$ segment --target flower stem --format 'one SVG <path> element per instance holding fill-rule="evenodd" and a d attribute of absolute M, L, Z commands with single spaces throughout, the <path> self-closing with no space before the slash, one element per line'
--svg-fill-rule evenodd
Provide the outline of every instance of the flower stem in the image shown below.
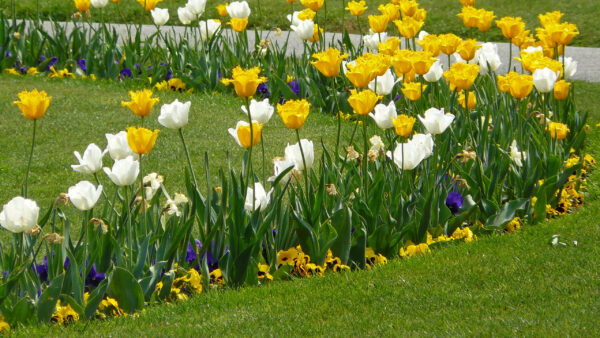
<path fill-rule="evenodd" d="M 24 186 L 24 191 L 23 195 L 26 199 L 27 198 L 28 190 L 28 178 L 29 176 L 32 159 L 34 149 L 36 134 L 36 124 L 37 120 L 35 118 L 33 121 L 33 132 L 31 148 L 27 168 L 25 181 Z"/>
<path fill-rule="evenodd" d="M 190 156 L 188 149 L 183 133 L 182 128 L 179 129 L 179 134 L 183 144 L 184 149 L 190 170 L 191 175 L 196 189 L 198 189 L 198 186 L 194 170 L 192 164 Z"/>
<path fill-rule="evenodd" d="M 367 154 L 368 152 L 367 129 L 367 125 L 368 117 L 369 116 L 365 115 L 365 119 L 363 121 L 363 147 L 364 145 L 363 152 L 363 175 L 364 195 L 362 196 L 367 196 L 368 190 L 368 158 Z"/>
<path fill-rule="evenodd" d="M 304 169 L 305 184 L 307 195 L 307 199 L 309 195 L 309 187 L 308 170 L 306 164 L 306 162 L 304 152 L 302 147 L 300 138 L 299 131 L 300 130 L 296 129 L 296 134 L 300 151 L 301 153 Z"/>

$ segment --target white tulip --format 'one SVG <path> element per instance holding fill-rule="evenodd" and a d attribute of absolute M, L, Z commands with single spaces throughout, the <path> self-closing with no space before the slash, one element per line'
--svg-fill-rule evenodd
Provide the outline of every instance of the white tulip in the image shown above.
<path fill-rule="evenodd" d="M 200 35 L 202 41 L 205 41 L 211 39 L 218 30 L 220 29 L 221 25 L 220 21 L 212 19 L 208 19 L 210 20 L 203 21 L 205 20 L 199 21 Z"/>
<path fill-rule="evenodd" d="M 79 152 L 75 151 L 74 154 L 80 164 L 76 165 L 71 165 L 72 169 L 75 171 L 86 174 L 92 174 L 96 173 L 102 169 L 102 157 L 106 154 L 106 150 L 102 151 L 96 144 L 92 143 L 86 149 L 82 157 Z"/>
<path fill-rule="evenodd" d="M 251 13 L 250 7 L 246 1 L 234 1 L 225 7 L 228 13 L 231 18 L 239 18 L 241 19 L 249 17 Z"/>
<path fill-rule="evenodd" d="M 377 76 L 374 80 L 369 83 L 369 89 L 373 90 L 377 95 L 381 95 L 383 96 L 388 95 L 392 92 L 394 85 L 399 81 L 394 79 L 391 69 L 388 69 L 383 76 Z M 377 86 L 374 84 L 377 83 Z"/>
<path fill-rule="evenodd" d="M 196 15 L 187 7 L 179 7 L 177 13 L 178 11 L 178 17 L 180 22 L 185 25 L 189 25 L 192 21 L 196 20 Z"/>
<path fill-rule="evenodd" d="M 424 160 L 429 157 L 433 154 L 434 141 L 431 134 L 414 134 L 408 143 L 415 146 L 422 155 Z"/>
<path fill-rule="evenodd" d="M 438 109 L 432 107 L 425 111 L 424 117 L 418 116 L 419 119 L 429 133 L 435 135 L 443 133 L 450 125 L 453 121 L 455 117 L 452 113 L 444 114 L 444 108 Z"/>
<path fill-rule="evenodd" d="M 532 53 L 540 51 L 538 52 L 543 52 L 543 48 L 541 46 L 533 47 L 535 46 L 530 46 L 520 52 L 525 53 Z"/>
<path fill-rule="evenodd" d="M 156 9 L 151 10 L 151 14 L 154 21 L 155 25 L 159 26 L 163 26 L 164 25 L 168 22 L 169 18 L 169 13 L 168 9 L 154 8 Z"/>
<path fill-rule="evenodd" d="M 252 99 L 249 106 L 250 110 L 251 119 L 263 124 L 268 122 L 272 116 L 274 112 L 274 107 L 270 105 L 269 99 L 267 98 L 259 102 L 253 99 Z M 248 111 L 245 105 L 241 107 L 243 112 L 247 115 L 249 115 Z"/>
<path fill-rule="evenodd" d="M 439 60 L 438 60 L 433 63 L 428 72 L 428 73 L 424 74 L 423 77 L 426 81 L 431 83 L 439 81 L 443 74 L 443 69 L 441 64 Z"/>
<path fill-rule="evenodd" d="M 91 0 L 90 2 L 92 7 L 99 9 L 103 8 L 107 5 L 109 1 L 107 0 Z"/>
<path fill-rule="evenodd" d="M 186 7 L 196 16 L 200 16 L 204 13 L 206 4 L 206 0 L 188 0 Z"/>
<path fill-rule="evenodd" d="M 571 57 L 566 57 L 564 61 L 564 75 L 565 79 L 568 79 L 573 77 L 577 71 L 578 62 L 573 60 Z"/>
<path fill-rule="evenodd" d="M 481 45 L 482 47 L 477 50 L 474 58 L 477 62 L 483 72 L 487 72 L 489 68 L 492 71 L 496 71 L 501 64 L 500 57 L 498 53 L 498 48 L 496 44 L 490 42 L 486 42 Z"/>
<path fill-rule="evenodd" d="M 536 90 L 541 93 L 548 93 L 552 91 L 555 83 L 558 78 L 559 74 L 558 74 L 549 68 L 546 67 L 542 69 L 536 69 L 533 74 L 533 79 Z"/>
<path fill-rule="evenodd" d="M 289 14 L 288 13 L 287 18 L 290 23 L 290 25 L 298 25 L 304 20 L 299 19 L 298 16 L 301 12 L 302 11 L 294 11 L 293 14 Z"/>
<path fill-rule="evenodd" d="M 388 38 L 387 34 L 386 32 L 380 33 L 375 33 L 370 30 L 369 34 L 363 36 L 363 41 L 366 47 L 372 52 L 377 52 L 379 47 L 378 48 L 378 43 L 384 43 Z"/>
<path fill-rule="evenodd" d="M 376 105 L 374 109 L 374 113 L 372 112 L 368 115 L 373 118 L 378 127 L 385 130 L 394 127 L 392 119 L 394 119 L 397 117 L 397 113 L 395 103 L 392 101 L 387 105 L 381 103 Z"/>
<path fill-rule="evenodd" d="M 397 143 L 396 147 L 393 154 L 388 150 L 387 155 L 390 159 L 393 159 L 394 163 L 402 170 L 413 170 L 424 158 L 423 154 L 418 146 L 414 143 Z"/>
<path fill-rule="evenodd" d="M 165 127 L 171 129 L 179 129 L 185 126 L 188 122 L 188 118 L 191 102 L 189 101 L 183 103 L 176 99 L 171 103 L 162 105 L 158 119 L 158 122 Z"/>
<path fill-rule="evenodd" d="M 527 154 L 523 151 L 519 151 L 519 149 L 516 140 L 513 140 L 511 145 L 510 148 L 509 156 L 514 163 L 519 167 L 522 167 L 522 160 L 526 159 L 527 158 Z"/>
<path fill-rule="evenodd" d="M 146 200 L 151 200 L 159 189 L 160 189 L 164 181 L 164 177 L 158 174 L 153 172 L 143 177 L 143 183 L 145 187 L 145 196 Z"/>
<path fill-rule="evenodd" d="M 137 154 L 135 154 L 129 146 L 127 139 L 127 131 L 121 131 L 116 134 L 105 134 L 108 144 L 106 149 L 113 160 L 120 160 L 130 156 L 137 158 Z"/>
<path fill-rule="evenodd" d="M 425 37 L 426 36 L 430 34 L 427 31 L 421 30 L 418 35 L 417 37 L 417 41 L 422 41 Z"/>
<path fill-rule="evenodd" d="M 11 199 L 7 204 L 3 205 L 3 209 L 0 213 L 0 225 L 9 231 L 15 233 L 19 233 L 31 230 L 37 223 L 39 212 L 39 208 L 36 202 L 32 200 L 18 196 Z"/>
<path fill-rule="evenodd" d="M 371 144 L 371 146 L 370 151 L 374 151 L 377 152 L 381 151 L 385 149 L 385 145 L 382 140 L 380 136 L 377 135 L 373 135 L 369 140 L 369 141 Z"/>
<path fill-rule="evenodd" d="M 104 171 L 114 184 L 118 186 L 128 186 L 134 183 L 138 175 L 140 170 L 139 166 L 139 162 L 135 160 L 132 156 L 130 156 L 120 160 L 116 160 L 112 168 L 104 167 Z"/>
<path fill-rule="evenodd" d="M 285 159 L 295 164 L 295 169 L 301 171 L 305 169 L 303 160 L 301 150 L 298 143 L 292 145 L 288 145 L 285 149 Z M 308 171 L 312 168 L 314 161 L 314 151 L 313 142 L 306 139 L 301 139 L 300 142 L 304 156 L 304 160 L 306 163 L 306 167 Z"/>
<path fill-rule="evenodd" d="M 68 190 L 67 194 L 72 204 L 78 209 L 82 211 L 90 210 L 94 207 L 102 193 L 103 186 L 99 184 L 96 188 L 91 182 L 87 181 L 82 181 L 73 186 L 71 186 Z"/>
<path fill-rule="evenodd" d="M 270 182 L 274 182 L 276 179 L 282 172 L 291 167 L 294 167 L 295 165 L 293 162 L 285 159 L 279 159 L 281 160 L 276 160 L 273 162 L 274 164 L 273 176 L 269 177 L 268 180 Z M 284 175 L 281 179 L 280 181 L 285 184 L 289 181 L 292 173 L 292 171 L 290 171 Z"/>
<path fill-rule="evenodd" d="M 258 209 L 262 211 L 268 206 L 270 199 L 272 191 L 267 194 L 264 188 L 260 182 L 256 182 L 253 184 L 253 188 L 249 187 L 248 186 L 246 196 L 244 208 L 249 211 L 254 211 Z"/>
<path fill-rule="evenodd" d="M 314 24 L 313 20 L 303 20 L 305 21 L 301 21 L 299 25 L 291 25 L 290 28 L 297 33 L 301 40 L 308 40 L 314 36 Z"/>

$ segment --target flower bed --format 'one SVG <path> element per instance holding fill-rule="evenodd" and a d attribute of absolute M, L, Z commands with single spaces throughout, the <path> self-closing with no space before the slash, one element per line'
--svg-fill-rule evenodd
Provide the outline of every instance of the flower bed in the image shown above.
<path fill-rule="evenodd" d="M 2 65 L 9 73 L 56 77 L 101 77 L 121 81 L 144 81 L 157 90 L 228 90 L 240 97 L 245 118 L 228 130 L 235 144 L 247 150 L 240 162 L 231 161 L 229 172 L 218 172 L 220 186 L 212 187 L 207 155 L 204 189 L 190 159 L 184 133 L 192 103 L 175 101 L 161 105 L 158 120 L 164 131 L 143 128 L 159 101 L 150 89 L 131 92 L 121 105 L 139 117 L 139 125 L 107 136 L 106 151 L 91 143 L 71 168 L 93 179 L 77 183 L 43 212 L 27 191 L 38 120 L 43 118 L 53 99 L 43 91 L 22 91 L 14 103 L 33 125 L 32 146 L 21 194 L 5 204 L 0 216 L 0 226 L 13 233 L 12 245 L 3 247 L 0 309 L 7 327 L 34 321 L 58 323 L 136 313 L 148 304 L 177 301 L 217 286 L 257 285 L 276 279 L 286 279 L 375 266 L 395 257 L 411 257 L 452 241 L 475 241 L 477 235 L 493 232 L 510 232 L 564 213 L 582 204 L 587 170 L 596 162 L 584 152 L 587 114 L 577 111 L 568 79 L 576 71 L 576 62 L 560 56 L 576 33 L 576 26 L 560 22 L 560 12 L 541 15 L 540 41 L 534 41 L 518 18 L 503 18 L 495 22 L 507 38 L 522 48 L 519 58 L 522 69 L 503 75 L 496 73 L 501 61 L 495 45 L 447 34 L 418 34 L 427 14 L 412 0 L 382 6 L 380 15 L 368 16 L 372 32 L 356 47 L 345 34 L 343 51 L 327 45 L 313 20 L 323 1 L 305 2 L 309 10 L 290 14 L 291 29 L 304 40 L 305 55 L 291 58 L 265 42 L 249 53 L 244 23 L 251 12 L 246 2 L 232 2 L 227 8 L 235 34 L 232 39 L 221 34 L 220 22 L 199 21 L 191 34 L 200 43 L 178 43 L 159 33 L 145 41 L 134 38 L 119 45 L 117 33 L 102 29 L 92 32 L 81 26 L 69 34 L 59 30 L 54 36 L 2 20 Z M 181 153 L 188 166 L 184 178 L 187 194 L 170 194 L 163 185 L 164 178 L 143 165 L 162 133 L 177 133 L 181 140 Z M 301 137 L 304 123 L 316 109 L 337 118 L 336 145 L 316 159 L 314 142 Z M 267 179 L 262 130 L 276 112 L 298 142 L 282 149 L 282 157 L 273 160 L 273 175 Z M 466 26 L 489 30 L 494 16 L 466 6 L 460 15 Z M 184 24 L 200 19 L 205 2 L 191 0 L 178 16 Z M 145 2 L 158 27 L 168 22 L 168 15 Z M 80 210 L 81 218 L 70 221 L 62 211 L 70 205 Z M 350 2 L 348 9 L 352 15 L 362 15 L 360 3 Z M 403 38 L 387 36 L 391 21 Z M 341 129 L 351 129 L 350 141 L 341 140 Z M 99 174 L 103 171 L 112 184 L 101 186 Z M 112 167 L 104 167 L 103 157 L 108 153 L 113 161 Z M 89 11 L 85 1 L 76 1 L 79 12 Z M 450 66 L 444 70 L 439 60 L 446 55 Z M 155 58 L 164 50 L 169 52 L 167 61 Z M 256 168 L 253 158 L 262 155 L 262 167 Z M 31 52 L 43 36 L 45 40 L 35 54 Z M 107 6 L 106 1 L 92 1 L 95 7 Z M 40 53 L 54 56 L 41 61 Z"/>

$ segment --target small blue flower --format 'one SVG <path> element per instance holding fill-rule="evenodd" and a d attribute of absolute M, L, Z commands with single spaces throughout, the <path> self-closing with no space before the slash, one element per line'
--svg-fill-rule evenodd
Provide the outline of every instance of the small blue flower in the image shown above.
<path fill-rule="evenodd" d="M 457 192 L 450 192 L 447 197 L 445 203 L 452 213 L 453 214 L 457 214 L 462 206 L 464 200 L 462 196 Z"/>
<path fill-rule="evenodd" d="M 133 77 L 133 73 L 131 69 L 127 67 L 125 67 L 120 71 L 120 75 L 121 79 L 127 78 L 131 78 Z"/>
<path fill-rule="evenodd" d="M 58 59 L 56 56 L 54 56 L 50 59 L 50 63 L 49 61 L 47 68 L 46 66 L 46 71 L 50 71 L 52 66 L 53 66 L 57 63 Z"/>
<path fill-rule="evenodd" d="M 105 275 L 106 274 L 97 272 L 95 264 L 93 264 L 85 280 L 85 285 L 89 287 L 95 288 L 105 279 Z"/>
<path fill-rule="evenodd" d="M 270 92 L 266 84 L 267 83 L 262 83 L 258 85 L 256 93 L 263 95 L 265 98 L 269 98 L 270 94 Z"/>
<path fill-rule="evenodd" d="M 294 79 L 287 84 L 290 89 L 294 92 L 296 96 L 300 96 L 300 94 L 299 81 L 296 79 Z"/>
<path fill-rule="evenodd" d="M 87 68 L 86 63 L 87 63 L 86 59 L 79 59 L 77 63 L 80 69 L 85 73 L 87 72 Z"/>

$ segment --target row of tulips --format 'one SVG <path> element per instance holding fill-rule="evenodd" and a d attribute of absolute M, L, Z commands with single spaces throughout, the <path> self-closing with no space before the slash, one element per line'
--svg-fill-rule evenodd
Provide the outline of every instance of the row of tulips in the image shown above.
<path fill-rule="evenodd" d="M 201 49 L 187 41 L 178 46 L 168 38 L 156 35 L 170 52 L 169 65 L 150 68 L 137 64 L 135 77 L 145 82 L 150 74 L 158 88 L 229 88 L 241 99 L 244 118 L 228 130 L 233 142 L 246 150 L 240 165 L 218 174 L 220 186 L 212 187 L 208 168 L 203 192 L 183 137 L 190 109 L 204 109 L 178 100 L 161 106 L 158 121 L 165 128 L 179 134 L 188 168 L 185 177 L 186 194 L 170 194 L 162 185 L 164 178 L 143 165 L 161 134 L 142 127 L 159 101 L 150 89 L 134 92 L 121 105 L 139 117 L 140 123 L 114 135 L 108 133 L 106 151 L 92 143 L 82 155 L 76 151 L 73 170 L 89 175 L 91 179 L 74 185 L 40 216 L 40 207 L 28 195 L 29 158 L 22 193 L 5 204 L 0 216 L 0 226 L 14 234 L 10 246 L 3 247 L 0 264 L 4 273 L 0 287 L 0 310 L 10 326 L 35 321 L 64 323 L 75 318 L 91 318 L 139 311 L 145 304 L 178 300 L 219 285 L 255 285 L 272 280 L 373 266 L 393 257 L 409 257 L 454 240 L 472 241 L 477 233 L 514 231 L 524 223 L 533 224 L 582 204 L 586 173 L 593 160 L 582 152 L 586 136 L 586 114 L 577 111 L 568 79 L 577 67 L 569 58 L 558 59 L 559 46 L 551 56 L 543 46 L 531 46 L 519 53 L 523 69 L 503 75 L 495 73 L 501 62 L 494 44 L 479 45 L 449 34 L 412 34 L 402 50 L 400 37 L 389 37 L 381 26 L 358 46 L 347 43 L 344 50 L 325 47 L 319 33 L 306 43 L 307 57 L 286 59 L 284 51 L 267 49 L 266 53 L 248 53 L 244 31 L 234 37 L 230 48 L 220 33 L 201 39 Z M 131 58 L 152 58 L 159 45 L 125 42 L 121 50 L 106 49 L 102 41 L 118 41 L 116 34 L 104 29 L 89 38 L 85 30 L 74 30 L 78 46 L 96 45 L 98 50 L 87 50 L 86 68 L 98 67 L 89 61 L 103 59 L 107 74 L 117 72 Z M 283 157 L 273 161 L 273 177 L 258 174 L 265 171 L 263 130 L 276 113 L 287 128 L 296 135 L 297 142 L 282 149 Z M 305 122 L 316 109 L 332 112 L 338 120 L 335 146 L 329 150 L 301 136 Z M 33 146 L 37 124 L 52 102 L 44 91 L 21 92 L 15 104 L 33 124 Z M 36 40 L 35 34 L 17 39 L 21 46 L 8 61 L 39 59 L 26 52 Z M 417 6 L 401 8 L 416 1 L 399 1 L 403 23 L 425 15 Z M 63 211 L 68 200 L 81 213 L 81 228 L 75 228 Z M 36 71 L 57 72 L 51 58 L 34 67 Z M 225 7 L 231 18 L 251 14 L 242 3 L 239 12 Z M 441 52 L 455 59 L 444 71 L 439 58 Z M 310 12 L 293 14 L 290 22 L 310 20 Z M 178 83 L 167 76 L 169 70 L 186 81 Z M 114 160 L 112 167 L 103 167 L 106 153 Z M 262 168 L 255 168 L 258 151 L 263 154 Z M 102 170 L 111 183 L 100 185 Z M 342 129 L 348 129 L 349 139 L 342 140 Z M 192 12 L 195 0 L 185 6 Z"/>

